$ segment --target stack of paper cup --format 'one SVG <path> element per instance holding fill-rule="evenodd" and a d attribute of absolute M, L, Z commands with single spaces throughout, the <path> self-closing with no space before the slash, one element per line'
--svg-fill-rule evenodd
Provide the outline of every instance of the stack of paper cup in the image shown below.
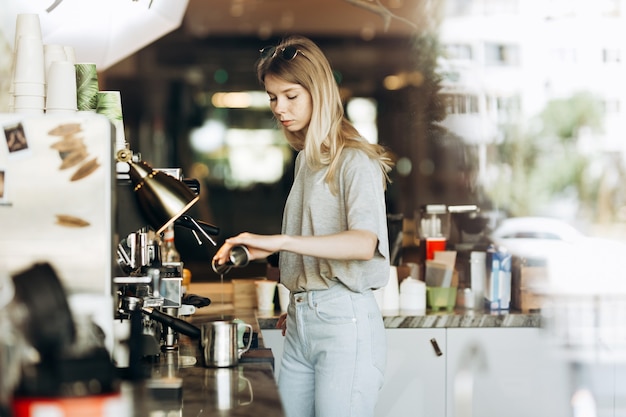
<path fill-rule="evenodd" d="M 76 64 L 76 60 L 75 51 L 73 47 L 69 46 L 65 45 L 67 46 L 63 46 L 65 52 L 66 58 L 66 60 L 72 63 L 72 64 Z"/>
<path fill-rule="evenodd" d="M 48 80 L 46 106 L 46 114 L 69 115 L 76 113 L 77 109 L 76 77 L 74 65 L 68 61 L 52 61 L 50 67 L 48 74 Z"/>
<path fill-rule="evenodd" d="M 97 96 L 96 113 L 104 115 L 108 118 L 115 127 L 116 135 L 116 145 L 115 150 L 118 151 L 126 148 L 126 143 L 124 130 L 123 115 L 122 110 L 121 95 L 119 91 L 98 91 Z"/>
<path fill-rule="evenodd" d="M 14 64 L 12 74 L 10 108 L 16 112 L 31 114 L 42 114 L 45 106 L 45 73 L 44 54 L 40 23 L 38 14 L 18 14 L 16 22 L 16 29 L 14 43 Z"/>
<path fill-rule="evenodd" d="M 18 47 L 16 56 L 15 73 L 13 85 L 13 101 L 14 111 L 23 113 L 34 114 L 43 114 L 45 103 L 45 82 L 43 52 L 43 45 L 41 39 L 33 36 L 21 36 L 18 42 Z"/>
<path fill-rule="evenodd" d="M 42 39 L 42 34 L 40 22 L 39 15 L 35 13 L 21 13 L 17 15 L 16 20 L 14 46 L 16 50 L 20 36 L 33 36 Z"/>
<path fill-rule="evenodd" d="M 95 64 L 91 63 L 77 63 L 75 64 L 77 99 L 77 105 L 78 111 L 90 111 L 95 112 L 97 108 L 97 95 L 99 90 L 97 69 Z"/>
<path fill-rule="evenodd" d="M 67 57 L 65 49 L 62 45 L 54 44 L 44 44 L 44 59 L 45 69 L 46 83 L 48 83 L 49 73 L 50 67 L 52 62 L 59 61 L 67 61 Z"/>

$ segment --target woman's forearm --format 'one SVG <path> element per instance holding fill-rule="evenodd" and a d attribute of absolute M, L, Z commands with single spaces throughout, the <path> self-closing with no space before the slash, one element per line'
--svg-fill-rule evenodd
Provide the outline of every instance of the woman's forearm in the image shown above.
<path fill-rule="evenodd" d="M 225 244 L 219 249 L 214 258 L 220 264 L 227 261 L 228 254 L 233 246 L 240 245 L 247 246 L 253 259 L 265 257 L 274 252 L 286 251 L 308 256 L 327 259 L 356 260 L 369 260 L 374 256 L 377 245 L 377 237 L 373 232 L 362 230 L 350 230 L 334 234 L 318 236 L 261 235 L 245 232 L 226 240 Z"/>
<path fill-rule="evenodd" d="M 377 238 L 375 234 L 369 231 L 361 230 L 350 230 L 331 235 L 315 236 L 286 236 L 283 244 L 281 250 L 297 253 L 303 255 L 327 259 L 336 259 L 369 260 L 374 256 L 377 244 Z"/>

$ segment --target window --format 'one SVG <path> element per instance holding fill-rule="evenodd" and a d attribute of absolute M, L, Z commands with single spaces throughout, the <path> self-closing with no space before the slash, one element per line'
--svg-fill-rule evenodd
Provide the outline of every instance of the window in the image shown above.
<path fill-rule="evenodd" d="M 462 114 L 479 113 L 478 97 L 474 95 L 466 94 L 442 94 L 442 97 L 446 105 L 446 114 Z"/>
<path fill-rule="evenodd" d="M 621 50 L 618 48 L 603 48 L 602 53 L 602 58 L 603 62 L 608 64 L 613 63 L 620 63 L 621 61 Z"/>
<path fill-rule="evenodd" d="M 472 50 L 471 45 L 467 44 L 448 44 L 444 46 L 447 58 L 452 59 L 459 59 L 472 60 L 473 58 Z"/>
<path fill-rule="evenodd" d="M 485 45 L 485 65 L 490 66 L 518 66 L 520 63 L 519 53 L 520 54 L 519 48 L 517 45 L 509 44 L 487 43 Z"/>

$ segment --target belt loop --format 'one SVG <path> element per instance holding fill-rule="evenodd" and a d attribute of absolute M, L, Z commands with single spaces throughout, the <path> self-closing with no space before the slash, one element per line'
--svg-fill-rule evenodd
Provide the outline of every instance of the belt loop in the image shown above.
<path fill-rule="evenodd" d="M 313 308 L 315 307 L 315 303 L 314 296 L 316 292 L 317 291 L 309 291 L 306 293 L 307 295 L 309 307 Z"/>

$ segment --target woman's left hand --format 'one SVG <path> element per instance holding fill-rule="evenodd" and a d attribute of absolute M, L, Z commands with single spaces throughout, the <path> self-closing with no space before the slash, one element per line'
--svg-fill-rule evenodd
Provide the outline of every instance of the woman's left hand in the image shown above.
<path fill-rule="evenodd" d="M 280 315 L 278 320 L 276 326 L 277 329 L 281 329 L 283 337 L 284 335 L 285 337 L 287 325 L 287 313 L 284 313 Z"/>

